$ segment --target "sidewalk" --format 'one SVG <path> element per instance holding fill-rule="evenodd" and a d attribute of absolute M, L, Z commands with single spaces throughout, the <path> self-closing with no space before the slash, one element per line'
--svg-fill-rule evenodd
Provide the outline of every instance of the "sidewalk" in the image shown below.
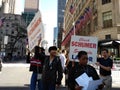
<path fill-rule="evenodd" d="M 1 74 L 0 72 L 0 78 L 1 76 L 0 83 L 0 90 L 29 90 L 29 87 L 25 85 L 29 85 L 29 80 L 31 76 L 31 73 L 29 71 L 29 65 L 31 64 L 26 64 L 25 61 L 20 61 L 19 63 L 17 62 L 7 63 L 3 63 L 3 70 Z M 118 70 L 112 70 L 112 74 L 113 82 L 112 84 L 113 88 L 112 90 L 120 90 L 120 71 Z M 67 87 L 66 89 L 63 85 L 60 89 L 57 90 L 67 90 Z M 64 86 L 65 83 L 65 78 L 62 80 Z M 23 79 L 18 79 L 21 78 L 22 75 L 24 77 L 24 81 Z M 14 83 L 15 84 L 16 81 L 16 84 L 18 83 L 19 85 L 18 86 L 16 85 L 15 87 Z M 22 81 L 23 80 L 25 84 L 23 86 Z M 9 83 L 7 85 L 6 81 L 9 82 Z M 17 78 L 13 80 L 11 78 Z M 15 82 L 10 82 L 9 81 L 10 80 Z M 9 87 L 12 89 L 7 89 Z M 17 86 L 18 88 L 18 89 L 16 88 Z M 23 87 L 25 89 L 22 89 Z M 15 72 L 15 77 L 14 75 Z M 19 83 L 18 82 L 17 81 L 19 81 Z M 20 87 L 21 89 L 19 89 Z"/>

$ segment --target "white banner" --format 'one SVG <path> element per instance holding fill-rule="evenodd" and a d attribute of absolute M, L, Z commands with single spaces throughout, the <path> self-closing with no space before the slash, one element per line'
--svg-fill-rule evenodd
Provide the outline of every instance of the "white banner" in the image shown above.
<path fill-rule="evenodd" d="M 74 34 L 71 38 L 70 47 L 70 51 L 69 56 L 70 60 L 73 60 L 78 61 L 77 56 L 78 52 L 81 51 L 86 51 L 88 54 L 88 59 L 89 57 L 88 63 L 91 63 L 89 64 L 94 63 L 96 62 L 97 54 L 97 47 L 98 41 L 96 37 L 92 37 L 82 36 L 74 36 Z"/>
<path fill-rule="evenodd" d="M 42 23 L 40 11 L 38 11 L 33 19 L 27 28 L 28 38 L 29 48 L 30 52 L 38 43 L 38 41 L 41 37 L 42 39 L 43 33 L 43 24 Z"/>

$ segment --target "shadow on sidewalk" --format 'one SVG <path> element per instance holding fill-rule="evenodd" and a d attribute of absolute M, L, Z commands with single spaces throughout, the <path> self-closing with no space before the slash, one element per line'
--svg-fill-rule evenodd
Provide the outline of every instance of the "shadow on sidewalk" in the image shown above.
<path fill-rule="evenodd" d="M 16 87 L 0 87 L 0 90 L 29 90 L 29 87 L 20 87 L 14 86 Z"/>

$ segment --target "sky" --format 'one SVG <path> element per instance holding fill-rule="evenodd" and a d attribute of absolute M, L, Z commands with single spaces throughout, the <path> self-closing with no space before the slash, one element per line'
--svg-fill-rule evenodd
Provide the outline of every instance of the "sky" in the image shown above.
<path fill-rule="evenodd" d="M 44 25 L 45 31 L 45 38 L 48 42 L 48 46 L 54 45 L 53 44 L 53 33 L 54 29 L 53 31 L 54 27 L 58 26 L 57 25 L 57 0 L 49 0 L 51 1 L 47 0 L 40 0 L 39 7 L 39 9 L 42 15 L 42 20 Z M 20 13 L 24 11 L 24 0 L 15 0 L 17 1 L 16 4 L 16 10 L 15 10 L 17 14 L 22 14 Z M 17 7 L 18 6 L 20 7 Z"/>

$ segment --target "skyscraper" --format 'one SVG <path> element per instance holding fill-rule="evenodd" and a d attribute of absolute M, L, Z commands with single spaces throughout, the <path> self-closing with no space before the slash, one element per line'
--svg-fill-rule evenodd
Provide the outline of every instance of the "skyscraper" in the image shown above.
<path fill-rule="evenodd" d="M 64 18 L 64 14 L 63 10 L 65 9 L 66 1 L 67 0 L 58 0 L 58 4 L 57 17 L 57 21 L 58 35 L 58 41 L 57 42 L 58 48 L 61 48 L 62 35 L 63 25 Z"/>
<path fill-rule="evenodd" d="M 25 0 L 25 5 L 24 12 L 37 12 L 39 8 L 39 0 Z"/>
<path fill-rule="evenodd" d="M 3 13 L 9 13 L 14 14 L 15 12 L 15 0 L 2 0 L 3 8 Z"/>
<path fill-rule="evenodd" d="M 23 17 L 27 25 L 29 25 L 29 24 L 32 20 L 35 14 L 39 9 L 39 0 L 25 0 L 25 2 L 24 13 L 22 13 L 22 17 Z"/>

